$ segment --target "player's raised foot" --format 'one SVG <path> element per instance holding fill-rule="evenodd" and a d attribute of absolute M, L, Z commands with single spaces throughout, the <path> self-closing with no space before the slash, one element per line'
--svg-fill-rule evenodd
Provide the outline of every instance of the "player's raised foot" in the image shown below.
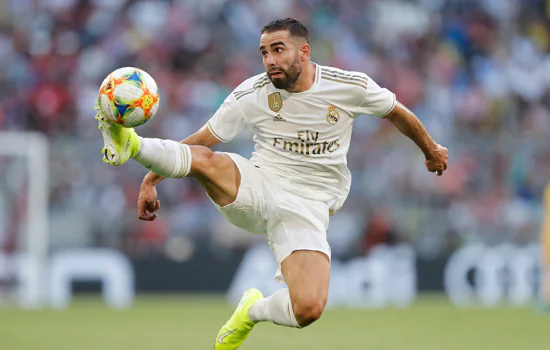
<path fill-rule="evenodd" d="M 248 314 L 251 307 L 255 302 L 263 298 L 263 294 L 258 289 L 252 288 L 245 291 L 236 309 L 231 317 L 221 329 L 217 336 L 214 348 L 216 350 L 232 350 L 240 347 L 248 336 L 255 324 L 250 318 Z"/>
<path fill-rule="evenodd" d="M 131 158 L 139 151 L 140 143 L 138 136 L 133 128 L 126 128 L 116 123 L 109 123 L 105 117 L 98 113 L 95 118 L 98 120 L 98 129 L 100 129 L 102 133 L 104 142 L 104 147 L 102 148 L 103 160 L 106 163 L 116 166 L 123 164 L 129 159 Z"/>

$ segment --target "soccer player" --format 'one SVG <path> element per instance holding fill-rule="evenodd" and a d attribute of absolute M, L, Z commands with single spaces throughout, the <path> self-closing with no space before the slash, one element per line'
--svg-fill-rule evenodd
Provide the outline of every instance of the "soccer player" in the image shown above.
<path fill-rule="evenodd" d="M 548 184 L 545 189 L 543 197 L 543 222 L 541 232 L 541 245 L 543 252 L 542 284 L 543 292 L 540 308 L 543 311 L 550 311 L 550 184 Z"/>
<path fill-rule="evenodd" d="M 198 131 L 181 142 L 138 137 L 134 130 L 110 123 L 99 113 L 97 117 L 103 134 L 105 146 L 103 150 L 105 161 L 113 165 L 119 165 L 132 158 L 151 170 L 143 179 L 138 200 L 138 217 L 143 220 L 154 220 L 160 207 L 155 186 L 164 178 L 193 177 L 198 180 L 217 209 L 234 225 L 254 233 L 265 233 L 279 268 L 275 278 L 288 286 L 265 298 L 258 289 L 247 289 L 232 316 L 220 330 L 215 340 L 215 350 L 238 349 L 257 322 L 269 321 L 279 325 L 297 328 L 305 327 L 319 319 L 327 301 L 331 252 L 326 238 L 329 216 L 341 208 L 349 192 L 351 179 L 346 160 L 354 119 L 364 114 L 389 120 L 405 135 L 412 139 L 425 155 L 425 165 L 429 171 L 441 176 L 447 168 L 448 150 L 434 141 L 414 114 L 397 101 L 393 93 L 379 86 L 364 73 L 346 71 L 313 63 L 310 59 L 309 33 L 305 26 L 296 20 L 289 18 L 270 22 L 261 31 L 259 50 L 266 72 L 246 80 L 229 95 L 211 119 Z M 246 127 L 252 130 L 256 149 L 250 161 L 237 154 L 213 152 L 210 148 L 221 142 L 229 142 Z"/>

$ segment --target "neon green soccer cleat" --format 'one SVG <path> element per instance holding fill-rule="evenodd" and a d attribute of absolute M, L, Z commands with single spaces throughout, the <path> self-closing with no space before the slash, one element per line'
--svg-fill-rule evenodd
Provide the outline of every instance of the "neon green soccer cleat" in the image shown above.
<path fill-rule="evenodd" d="M 106 163 L 116 166 L 123 164 L 129 159 L 131 158 L 139 151 L 140 143 L 138 136 L 133 128 L 126 128 L 116 123 L 112 123 L 98 111 L 97 115 L 95 117 L 98 121 L 98 129 L 102 132 L 104 143 L 104 147 L 102 148 L 103 160 Z"/>
<path fill-rule="evenodd" d="M 251 307 L 255 302 L 263 298 L 263 294 L 257 289 L 254 288 L 246 290 L 235 311 L 227 323 L 222 327 L 217 336 L 214 349 L 217 350 L 232 350 L 240 347 L 248 336 L 255 324 L 250 318 L 248 314 Z"/>

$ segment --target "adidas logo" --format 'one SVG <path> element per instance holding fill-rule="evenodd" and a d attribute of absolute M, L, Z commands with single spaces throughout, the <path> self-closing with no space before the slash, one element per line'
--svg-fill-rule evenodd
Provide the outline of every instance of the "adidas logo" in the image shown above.
<path fill-rule="evenodd" d="M 277 116 L 273 117 L 273 121 L 276 122 L 286 122 L 286 119 L 285 119 L 281 116 L 278 114 Z"/>

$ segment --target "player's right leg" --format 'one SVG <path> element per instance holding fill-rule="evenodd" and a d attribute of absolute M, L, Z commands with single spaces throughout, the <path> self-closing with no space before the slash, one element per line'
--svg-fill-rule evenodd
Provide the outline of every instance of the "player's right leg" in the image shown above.
<path fill-rule="evenodd" d="M 187 176 L 195 177 L 206 191 L 211 200 L 218 205 L 219 209 L 236 225 L 252 232 L 265 231 L 262 208 L 263 197 L 259 196 L 259 191 L 250 189 L 261 189 L 261 178 L 252 164 L 240 156 L 235 161 L 226 153 L 215 153 L 206 147 L 185 145 L 175 141 L 141 138 L 133 130 L 109 123 L 98 114 L 99 127 L 102 131 L 105 145 L 103 149 L 104 161 L 114 165 L 119 165 L 132 158 L 159 175 L 172 178 Z M 249 318 L 249 310 L 252 304 L 264 297 L 258 289 L 249 289 L 243 296 L 239 305 L 231 317 L 221 328 L 216 339 L 215 350 L 230 350 L 237 349 L 245 340 L 256 323 Z M 241 213 L 239 208 L 234 207 L 241 184 L 241 172 L 235 162 L 241 163 L 245 170 L 244 176 L 246 183 L 242 192 L 240 206 L 247 206 L 251 209 Z M 237 214 L 232 219 L 230 214 Z"/>
<path fill-rule="evenodd" d="M 99 114 L 95 117 L 99 124 L 98 128 L 102 131 L 104 146 L 102 150 L 104 162 L 117 166 L 122 164 L 132 158 L 150 170 L 166 178 L 195 177 L 199 182 L 213 201 L 220 206 L 224 206 L 233 202 L 236 198 L 240 181 L 240 174 L 238 168 L 227 154 L 213 152 L 209 148 L 202 146 L 188 146 L 175 141 L 145 138 L 140 138 L 132 128 L 126 128 L 118 124 L 109 122 Z"/>

